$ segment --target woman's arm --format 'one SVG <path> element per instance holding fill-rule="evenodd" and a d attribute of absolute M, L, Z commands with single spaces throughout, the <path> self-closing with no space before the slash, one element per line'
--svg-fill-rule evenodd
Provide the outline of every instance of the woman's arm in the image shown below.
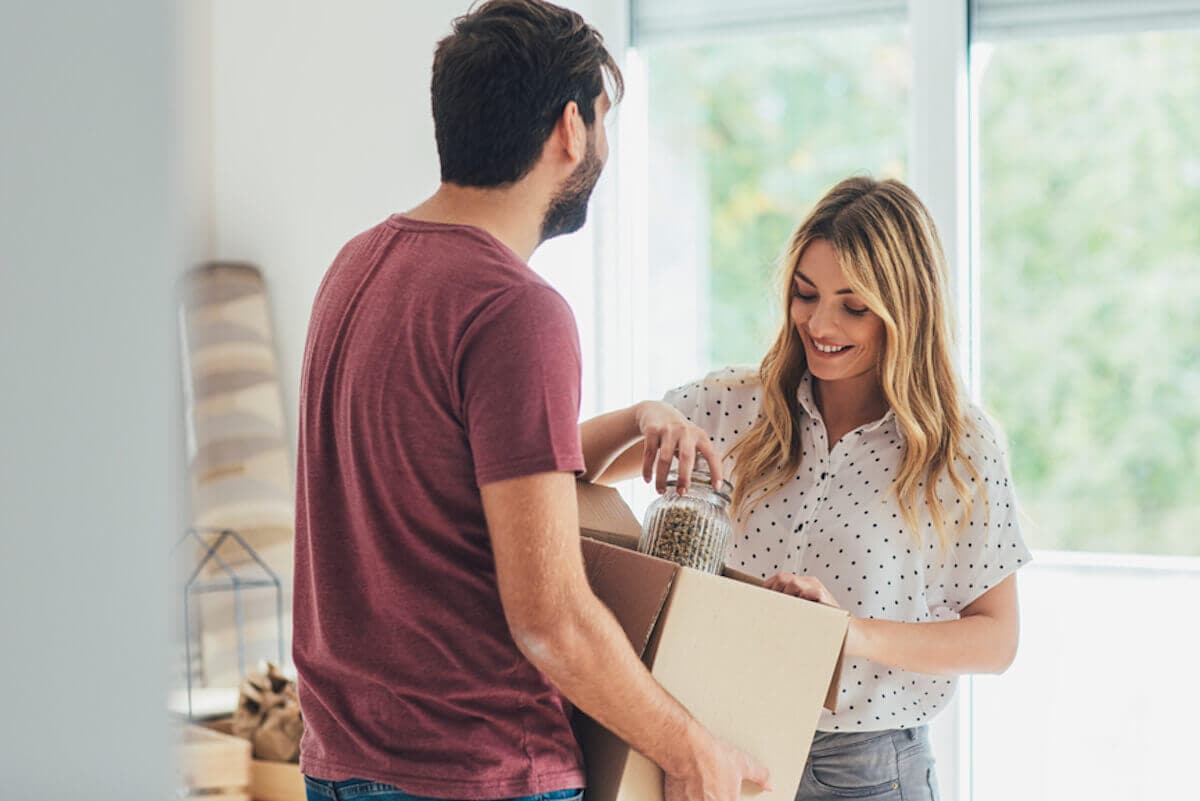
<path fill-rule="evenodd" d="M 1019 618 L 1015 573 L 1006 578 L 963 609 L 959 620 L 924 623 L 907 623 L 875 619 L 853 618 L 847 644 L 849 649 L 852 638 L 858 656 L 902 669 L 932 675 L 952 675 L 982 673 L 1002 673 L 1010 666 L 1016 655 L 1019 637 Z"/>
<path fill-rule="evenodd" d="M 644 401 L 632 406 L 592 418 L 580 424 L 580 437 L 585 463 L 583 479 L 594 482 L 610 483 L 634 477 L 640 464 L 643 480 L 648 482 L 654 479 L 659 493 L 665 492 L 668 473 L 674 459 L 678 457 L 679 491 L 686 491 L 697 453 L 703 456 L 708 464 L 715 484 L 719 484 L 723 477 L 720 458 L 708 435 L 671 405 L 655 401 Z"/>
<path fill-rule="evenodd" d="M 642 438 L 637 421 L 639 403 L 635 405 L 597 416 L 580 423 L 579 431 L 585 464 L 585 473 L 581 478 L 592 482 L 609 483 L 633 477 L 637 472 L 626 470 L 627 475 L 611 476 L 605 474 L 616 460 L 633 446 L 640 445 Z"/>
<path fill-rule="evenodd" d="M 931 675 L 955 675 L 975 673 L 1002 673 L 1010 666 L 1016 654 L 1019 637 L 1019 618 L 1016 574 L 1007 577 L 963 609 L 959 620 L 915 623 L 851 617 L 846 646 L 847 656 L 869 659 L 896 668 Z M 813 577 L 780 574 L 768 580 L 767 588 L 834 606 L 839 606 L 821 582 Z"/>

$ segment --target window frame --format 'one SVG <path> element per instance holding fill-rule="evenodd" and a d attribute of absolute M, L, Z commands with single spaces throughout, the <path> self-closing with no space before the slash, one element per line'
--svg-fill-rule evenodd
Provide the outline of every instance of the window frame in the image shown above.
<path fill-rule="evenodd" d="M 929 208 L 940 233 L 950 270 L 950 287 L 958 345 L 957 362 L 971 399 L 979 403 L 982 397 L 979 266 L 981 262 L 979 183 L 979 118 L 976 98 L 983 73 L 972 66 L 973 16 L 987 10 L 990 0 L 909 0 L 907 17 L 913 72 L 909 127 L 909 183 Z M 588 400 L 598 410 L 619 408 L 648 397 L 652 384 L 648 371 L 649 268 L 647 256 L 648 113 L 646 64 L 632 41 L 633 11 L 630 0 L 586 0 L 573 4 L 601 27 L 626 76 L 626 96 L 618 111 L 609 164 L 610 181 L 598 191 L 594 214 L 597 234 L 594 239 L 596 348 L 584 368 L 597 377 Z M 966 676 L 953 703 L 940 714 L 932 730 L 942 789 L 948 799 L 973 799 L 972 735 L 974 679 Z M 1118 19 L 1108 18 L 1087 19 L 1088 3 L 1060 3 L 1067 15 L 1047 16 L 1044 32 L 1032 17 L 1021 30 L 1030 35 L 1061 35 L 1064 18 L 1083 34 L 1117 30 L 1141 30 L 1160 21 L 1151 9 L 1142 19 L 1132 12 Z M 1092 558 L 1069 552 L 1036 551 L 1039 562 L 1068 565 Z M 622 493 L 636 505 L 650 501 L 652 491 L 635 482 Z M 1200 0 L 1195 0 L 1192 10 L 1172 17 L 1175 23 L 1200 21 Z M 1132 555 L 1120 558 L 1121 564 L 1138 565 L 1146 558 Z M 1190 4 L 1176 0 L 1175 8 Z"/>

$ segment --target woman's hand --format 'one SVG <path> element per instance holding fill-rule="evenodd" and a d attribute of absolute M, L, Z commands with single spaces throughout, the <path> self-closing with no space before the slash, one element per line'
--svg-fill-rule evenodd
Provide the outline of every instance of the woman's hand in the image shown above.
<path fill-rule="evenodd" d="M 819 579 L 811 576 L 804 576 L 788 573 L 779 573 L 766 580 L 764 586 L 768 589 L 840 609 L 840 605 Z"/>
<path fill-rule="evenodd" d="M 764 586 L 769 589 L 802 598 L 835 608 L 841 609 L 841 606 L 819 579 L 811 576 L 804 576 L 788 573 L 779 573 L 766 580 Z M 868 650 L 868 628 L 871 622 L 862 618 L 850 616 L 848 626 L 845 648 L 846 655 L 853 658 L 861 657 L 872 658 Z"/>
<path fill-rule="evenodd" d="M 1019 635 L 1019 617 L 1015 575 L 1010 575 L 962 610 L 959 619 L 923 622 L 908 622 L 850 615 L 844 650 L 846 657 L 867 659 L 892 667 L 924 674 L 949 676 L 973 673 L 1001 673 L 1009 667 L 1015 657 Z M 779 572 L 765 582 L 766 588 L 838 608 L 842 608 L 821 582 L 814 577 Z"/>
<path fill-rule="evenodd" d="M 697 453 L 703 456 L 708 465 L 713 485 L 719 487 L 723 477 L 720 457 L 707 434 L 671 405 L 655 401 L 644 401 L 636 407 L 637 428 L 644 438 L 643 467 L 643 480 L 648 483 L 654 478 L 658 493 L 665 493 L 668 474 L 675 456 L 679 458 L 677 488 L 683 494 L 688 488 Z"/>

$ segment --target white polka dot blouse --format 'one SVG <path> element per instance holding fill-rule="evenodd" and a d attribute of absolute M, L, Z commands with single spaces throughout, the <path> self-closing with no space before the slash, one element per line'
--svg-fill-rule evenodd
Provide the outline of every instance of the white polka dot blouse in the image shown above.
<path fill-rule="evenodd" d="M 849 433 L 831 447 L 812 393 L 811 376 L 806 374 L 798 390 L 802 452 L 798 474 L 735 523 L 734 542 L 725 562 L 731 567 L 766 578 L 780 572 L 816 576 L 851 615 L 913 623 L 957 619 L 959 611 L 1031 559 L 1019 527 L 1016 501 L 1004 450 L 995 427 L 977 407 L 967 407 L 976 428 L 968 433 L 965 451 L 980 477 L 974 484 L 975 500 L 971 516 L 948 551 L 940 546 L 928 512 L 920 516 L 920 538 L 906 526 L 890 486 L 902 459 L 903 439 L 892 412 Z M 915 727 L 927 723 L 953 696 L 956 679 L 909 672 L 854 658 L 845 662 L 837 714 L 824 710 L 817 729 L 845 732 Z M 726 454 L 758 419 L 763 389 L 754 368 L 727 368 L 667 393 L 664 399 L 705 431 L 716 445 L 729 477 L 735 465 Z M 962 503 L 945 477 L 937 490 L 948 511 Z"/>

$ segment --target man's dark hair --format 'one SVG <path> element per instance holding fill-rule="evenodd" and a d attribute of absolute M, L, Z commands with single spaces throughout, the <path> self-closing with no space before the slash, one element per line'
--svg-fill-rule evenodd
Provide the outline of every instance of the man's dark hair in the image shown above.
<path fill-rule="evenodd" d="M 604 46 L 602 36 L 577 13 L 539 0 L 489 0 L 453 22 L 453 32 L 438 43 L 435 53 L 431 91 L 435 132 L 443 182 L 475 187 L 497 187 L 518 181 L 533 167 L 568 101 L 575 101 L 585 124 L 590 127 L 595 121 L 595 102 L 603 90 L 606 76 L 612 81 L 615 103 L 623 93 L 623 81 L 618 65 Z"/>

